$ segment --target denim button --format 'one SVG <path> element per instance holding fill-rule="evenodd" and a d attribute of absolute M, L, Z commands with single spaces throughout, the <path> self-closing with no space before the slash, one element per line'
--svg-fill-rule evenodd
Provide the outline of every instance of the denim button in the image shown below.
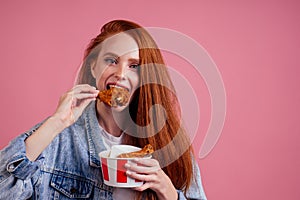
<path fill-rule="evenodd" d="M 75 188 L 71 188 L 70 191 L 71 194 L 75 194 L 77 191 L 77 189 Z"/>
<path fill-rule="evenodd" d="M 12 163 L 9 167 L 8 165 L 8 170 L 7 168 L 8 172 L 13 172 L 15 168 L 15 167 Z"/>

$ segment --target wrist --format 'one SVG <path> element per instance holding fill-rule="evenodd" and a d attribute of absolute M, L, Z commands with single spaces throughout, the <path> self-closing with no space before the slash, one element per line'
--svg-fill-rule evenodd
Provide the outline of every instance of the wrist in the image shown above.
<path fill-rule="evenodd" d="M 174 188 L 175 189 L 170 192 L 162 194 L 156 194 L 158 195 L 158 199 L 161 200 L 178 200 L 178 193 L 176 189 Z"/>
<path fill-rule="evenodd" d="M 161 200 L 177 200 L 178 198 L 178 193 L 176 189 L 169 178 L 170 177 L 167 177 L 168 179 L 169 184 L 166 184 L 166 187 L 161 189 L 158 193 L 157 191 L 158 199 Z"/>
<path fill-rule="evenodd" d="M 51 125 L 52 129 L 53 129 L 53 133 L 59 133 L 68 126 L 67 121 L 61 118 L 57 115 L 52 115 L 54 116 L 49 117 L 47 121 L 48 121 L 49 125 Z"/>

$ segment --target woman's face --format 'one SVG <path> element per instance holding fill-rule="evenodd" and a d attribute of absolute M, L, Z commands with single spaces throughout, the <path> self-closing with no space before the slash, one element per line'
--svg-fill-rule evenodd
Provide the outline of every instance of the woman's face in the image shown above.
<path fill-rule="evenodd" d="M 137 44 L 134 39 L 130 36 L 124 33 L 120 33 L 109 38 L 102 42 L 101 49 L 96 62 L 92 67 L 92 74 L 96 80 L 96 83 L 98 90 L 105 90 L 111 87 L 120 87 L 125 88 L 129 91 L 130 95 L 130 102 L 132 99 L 134 91 L 136 90 L 139 84 L 139 73 L 138 75 L 139 67 L 139 49 Z M 129 102 L 126 106 L 118 107 L 116 109 L 121 111 L 129 104 Z"/>

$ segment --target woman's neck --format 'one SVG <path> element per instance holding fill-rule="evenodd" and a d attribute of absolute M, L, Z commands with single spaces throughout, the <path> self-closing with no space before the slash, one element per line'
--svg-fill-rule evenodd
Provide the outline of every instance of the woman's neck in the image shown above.
<path fill-rule="evenodd" d="M 119 123 L 122 123 L 121 117 L 116 114 L 113 114 L 111 108 L 107 106 L 103 103 L 99 101 L 97 101 L 96 104 L 96 108 L 98 121 L 101 127 L 110 134 L 117 137 L 121 135 L 122 134 L 122 130 L 121 130 L 116 122 L 118 120 Z"/>

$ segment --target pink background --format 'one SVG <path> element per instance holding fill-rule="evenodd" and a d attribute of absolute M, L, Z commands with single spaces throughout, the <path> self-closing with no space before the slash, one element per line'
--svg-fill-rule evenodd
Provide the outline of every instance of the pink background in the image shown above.
<path fill-rule="evenodd" d="M 129 4 L 121 0 L 117 0 L 105 3 L 98 1 L 67 0 L 55 2 L 23 1 L 1 1 L 0 12 L 0 23 L 1 29 L 0 46 L 1 69 L 0 78 L 1 104 L 0 148 L 4 147 L 12 139 L 54 112 L 59 96 L 71 87 L 82 58 L 83 52 L 89 40 L 97 34 L 100 27 L 109 20 L 122 18 L 135 21 L 145 26 L 162 27 L 179 31 L 193 38 L 206 49 L 217 65 L 224 81 L 227 97 L 227 115 L 223 131 L 217 144 L 207 157 L 198 160 L 202 173 L 203 183 L 208 199 L 212 200 L 223 199 L 239 200 L 266 199 L 300 199 L 300 153 L 299 149 L 300 131 L 299 114 L 300 108 L 299 77 L 300 25 L 299 2 L 295 0 L 282 1 L 250 1 L 242 3 L 241 1 L 183 1 L 186 3 L 176 3 L 172 1 L 133 1 Z M 201 109 L 201 118 L 199 131 L 194 140 L 195 153 L 198 153 L 209 122 L 209 97 L 201 78 L 196 79 L 190 76 L 190 80 L 198 96 Z M 175 60 L 169 59 L 168 63 L 176 65 Z M 193 71 L 186 69 L 187 74 Z"/>

